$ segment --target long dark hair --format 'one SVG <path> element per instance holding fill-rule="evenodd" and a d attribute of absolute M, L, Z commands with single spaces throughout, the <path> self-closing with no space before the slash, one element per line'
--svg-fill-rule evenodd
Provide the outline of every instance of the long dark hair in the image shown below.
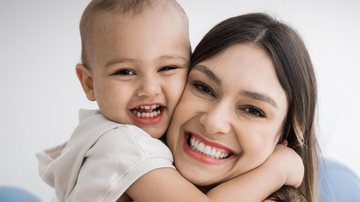
<path fill-rule="evenodd" d="M 299 35 L 294 29 L 264 13 L 253 13 L 230 18 L 218 24 L 206 34 L 195 49 L 191 61 L 191 67 L 219 53 L 229 47 L 235 44 L 252 42 L 263 48 L 267 52 L 274 62 L 276 73 L 280 83 L 286 94 L 289 107 L 281 138 L 280 140 L 287 139 L 290 147 L 294 149 L 303 159 L 305 170 L 304 180 L 299 189 L 308 201 L 317 201 L 316 186 L 317 171 L 318 151 L 318 146 L 314 128 L 314 120 L 316 108 L 317 94 L 316 78 L 310 57 L 304 43 Z"/>

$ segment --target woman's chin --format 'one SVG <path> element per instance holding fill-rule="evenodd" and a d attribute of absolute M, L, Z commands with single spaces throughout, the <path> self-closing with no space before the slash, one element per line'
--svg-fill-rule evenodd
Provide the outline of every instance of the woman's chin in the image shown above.
<path fill-rule="evenodd" d="M 216 183 L 216 180 L 215 180 L 213 175 L 212 174 L 207 172 L 202 169 L 201 170 L 197 169 L 193 169 L 185 168 L 182 169 L 178 167 L 177 168 L 182 175 L 189 181 L 193 184 L 200 187 L 206 187 L 208 186 Z M 188 172 L 182 172 L 182 170 L 186 171 Z"/>

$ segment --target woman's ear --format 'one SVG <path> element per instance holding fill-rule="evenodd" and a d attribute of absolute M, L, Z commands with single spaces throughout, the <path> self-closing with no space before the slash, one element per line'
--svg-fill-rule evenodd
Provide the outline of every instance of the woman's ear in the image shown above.
<path fill-rule="evenodd" d="M 76 67 L 76 73 L 84 91 L 87 97 L 90 101 L 95 101 L 96 99 L 93 84 L 93 80 L 91 71 L 82 64 L 77 64 Z"/>

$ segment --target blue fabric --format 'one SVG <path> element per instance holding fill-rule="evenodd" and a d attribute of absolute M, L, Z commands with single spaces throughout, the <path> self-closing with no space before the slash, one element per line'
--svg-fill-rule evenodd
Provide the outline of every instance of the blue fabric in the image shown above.
<path fill-rule="evenodd" d="M 320 162 L 319 173 L 319 196 L 320 202 L 360 202 L 360 180 L 358 176 L 353 172 L 345 166 L 337 162 L 330 160 L 324 159 Z"/>
<path fill-rule="evenodd" d="M 27 191 L 16 187 L 6 186 L 0 186 L 0 202 L 40 202 L 41 200 L 31 193 Z"/>

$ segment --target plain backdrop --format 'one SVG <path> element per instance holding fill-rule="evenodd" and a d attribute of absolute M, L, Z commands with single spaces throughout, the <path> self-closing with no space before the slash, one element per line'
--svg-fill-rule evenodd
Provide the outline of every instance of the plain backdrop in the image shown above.
<path fill-rule="evenodd" d="M 80 62 L 80 42 L 78 26 L 81 15 L 89 0 L 38 0 L 28 1 L 14 0 L 10 1 L 0 0 L 0 138 L 0 185 L 15 185 L 34 193 L 46 201 L 54 200 L 54 192 L 38 177 L 37 162 L 34 154 L 43 149 L 63 142 L 68 139 L 77 123 L 78 108 L 93 108 L 97 106 L 87 101 L 75 74 L 75 64 Z M 308 48 L 316 70 L 319 88 L 318 123 L 318 133 L 323 155 L 344 164 L 360 175 L 360 131 L 360 69 L 359 65 L 360 53 L 360 1 L 354 0 L 337 1 L 333 0 L 303 1 L 281 0 L 179 0 L 190 18 L 190 35 L 193 48 L 211 27 L 225 18 L 250 12 L 264 11 L 289 24 L 301 34 Z"/>

